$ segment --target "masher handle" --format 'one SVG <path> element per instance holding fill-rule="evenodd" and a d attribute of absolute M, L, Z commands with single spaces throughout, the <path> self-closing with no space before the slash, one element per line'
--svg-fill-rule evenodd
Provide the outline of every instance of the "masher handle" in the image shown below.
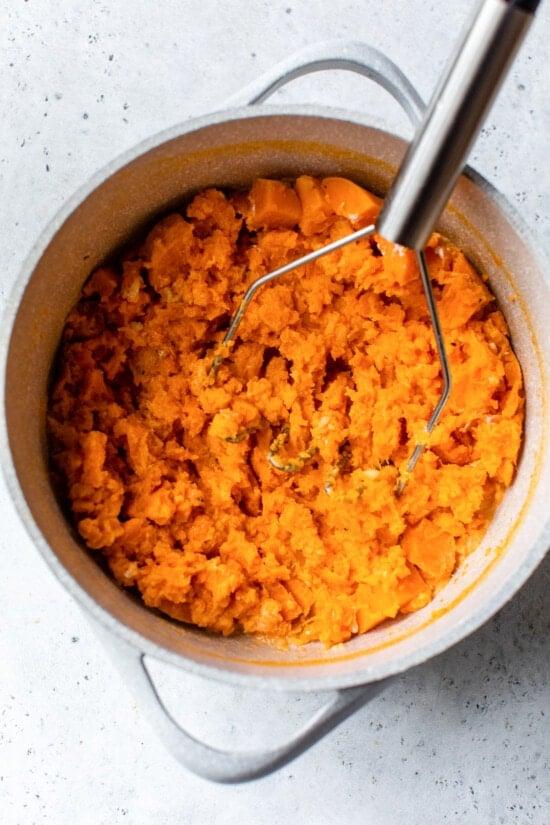
<path fill-rule="evenodd" d="M 539 0 L 484 0 L 479 10 L 435 92 L 420 126 L 400 168 L 378 220 L 377 231 L 386 238 L 396 243 L 416 249 L 424 248 L 462 170 L 471 147 L 534 16 Z"/>

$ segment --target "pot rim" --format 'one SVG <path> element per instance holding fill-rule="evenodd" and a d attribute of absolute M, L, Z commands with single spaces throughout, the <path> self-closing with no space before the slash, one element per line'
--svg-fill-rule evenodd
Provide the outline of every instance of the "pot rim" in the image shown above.
<path fill-rule="evenodd" d="M 124 624 L 96 602 L 61 563 L 37 525 L 20 486 L 11 451 L 5 411 L 5 387 L 7 363 L 12 331 L 23 295 L 38 263 L 48 246 L 67 219 L 92 192 L 114 174 L 143 154 L 193 131 L 217 124 L 251 118 L 301 116 L 346 121 L 407 142 L 403 138 L 372 126 L 367 116 L 361 113 L 340 108 L 315 105 L 263 106 L 255 110 L 248 106 L 222 110 L 185 121 L 156 133 L 121 153 L 95 173 L 69 197 L 48 222 L 32 246 L 8 295 L 0 329 L 0 450 L 4 477 L 12 502 L 27 533 L 58 580 L 102 628 L 112 634 L 114 641 L 131 645 L 146 654 L 193 674 L 232 684 L 275 690 L 316 691 L 357 686 L 398 674 L 444 651 L 476 630 L 509 601 L 543 559 L 550 543 L 550 519 L 546 522 L 522 563 L 497 591 L 466 619 L 456 625 L 439 638 L 396 660 L 369 668 L 368 657 L 357 660 L 357 669 L 341 675 L 281 676 L 276 668 L 261 674 L 229 669 L 221 665 L 199 662 L 161 646 Z M 519 213 L 498 189 L 469 165 L 462 173 L 494 201 L 507 219 L 525 240 L 541 272 L 550 272 L 550 264 L 545 242 L 528 227 Z M 548 289 L 548 280 L 544 279 L 542 287 Z"/>

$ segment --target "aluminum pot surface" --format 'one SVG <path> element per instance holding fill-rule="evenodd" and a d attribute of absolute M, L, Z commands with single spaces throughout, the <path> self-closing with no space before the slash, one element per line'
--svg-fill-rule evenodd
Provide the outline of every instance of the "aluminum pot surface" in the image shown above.
<path fill-rule="evenodd" d="M 483 541 L 430 605 L 328 650 L 316 643 L 284 651 L 250 637 L 223 638 L 177 623 L 149 609 L 115 584 L 86 550 L 66 520 L 52 488 L 48 469 L 45 418 L 49 374 L 65 319 L 90 271 L 163 212 L 208 186 L 243 187 L 257 177 L 294 177 L 300 174 L 347 176 L 381 194 L 387 191 L 407 145 L 401 139 L 372 127 L 361 114 L 317 106 L 253 108 L 246 106 L 189 121 L 149 139 L 113 162 L 76 194 L 42 234 L 29 255 L 9 302 L 2 328 L 2 461 L 12 498 L 31 537 L 57 577 L 87 611 L 140 696 L 159 733 L 175 756 L 192 770 L 217 781 L 240 781 L 268 773 L 298 754 L 379 691 L 388 678 L 439 653 L 479 627 L 511 597 L 540 562 L 550 542 L 550 486 L 549 419 L 546 406 L 550 364 L 549 285 L 528 230 L 503 198 L 472 169 L 462 176 L 438 228 L 462 248 L 475 265 L 489 276 L 491 287 L 507 319 L 526 383 L 526 424 L 524 445 L 517 475 Z M 274 750 L 251 753 L 227 753 L 210 748 L 182 730 L 164 708 L 146 667 L 145 655 L 156 657 L 190 672 L 251 687 L 282 691 L 335 690 L 334 697 L 292 740 Z M 258 103 L 291 78 L 320 69 L 337 68 L 354 70 L 385 86 L 416 123 L 423 109 L 420 98 L 399 70 L 379 52 L 364 45 L 334 42 L 313 47 L 286 61 L 243 93 L 243 102 Z"/>

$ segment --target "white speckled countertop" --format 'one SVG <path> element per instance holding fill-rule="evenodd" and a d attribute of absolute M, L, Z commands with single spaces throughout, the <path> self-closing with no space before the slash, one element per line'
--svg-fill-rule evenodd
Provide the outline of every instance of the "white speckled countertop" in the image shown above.
<path fill-rule="evenodd" d="M 397 679 L 388 690 L 298 760 L 272 777 L 238 787 L 215 786 L 188 774 L 163 750 L 79 609 L 52 576 L 20 526 L 4 489 L 0 486 L 0 821 L 5 825 L 116 825 L 238 823 L 336 825 L 547 824 L 550 820 L 550 557 L 509 605 L 476 634 L 443 655 Z M 1 81 L 0 204 L 1 249 L 0 302 L 7 293 L 35 236 L 74 189 L 111 158 L 144 137 L 185 118 L 222 106 L 224 98 L 297 47 L 334 36 L 362 39 L 387 51 L 427 97 L 474 2 L 307 0 L 262 1 L 178 0 L 0 0 Z M 546 2 L 476 147 L 471 161 L 521 209 L 529 223 L 550 241 L 549 84 L 550 7 Z M 159 667 L 153 669 L 177 716 L 215 743 L 258 745 L 295 728 L 320 701 L 317 696 L 283 699 L 197 682 Z M 407 129 L 397 106 L 364 80 L 339 73 L 301 80 L 278 94 L 285 100 L 330 103 L 376 112 L 372 119 L 391 131 Z"/>

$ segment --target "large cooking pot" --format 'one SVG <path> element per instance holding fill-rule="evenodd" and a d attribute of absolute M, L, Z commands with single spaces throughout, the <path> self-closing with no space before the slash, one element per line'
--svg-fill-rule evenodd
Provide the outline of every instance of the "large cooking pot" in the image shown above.
<path fill-rule="evenodd" d="M 256 176 L 341 175 L 350 177 L 382 194 L 387 190 L 405 149 L 405 141 L 370 126 L 362 115 L 325 107 L 252 108 L 246 105 L 187 122 L 147 140 L 96 175 L 51 222 L 30 253 L 11 296 L 2 328 L 2 462 L 11 494 L 27 530 L 56 576 L 91 616 L 173 754 L 192 771 L 218 781 L 243 781 L 269 772 L 293 758 L 378 692 L 390 677 L 441 652 L 479 627 L 513 595 L 541 560 L 550 541 L 550 486 L 549 419 L 546 407 L 550 359 L 548 283 L 528 230 L 504 199 L 479 175 L 469 169 L 461 178 L 438 228 L 459 245 L 479 268 L 486 272 L 511 330 L 514 345 L 524 373 L 527 403 L 525 441 L 517 475 L 482 543 L 430 605 L 329 650 L 316 643 L 284 651 L 249 637 L 224 638 L 175 622 L 145 606 L 115 584 L 83 546 L 62 512 L 49 477 L 45 428 L 46 399 L 51 365 L 66 317 L 91 269 L 163 211 L 207 186 L 247 186 Z M 145 656 L 157 657 L 186 671 L 229 682 L 274 691 L 334 690 L 334 697 L 289 743 L 268 752 L 230 753 L 212 749 L 180 728 L 164 707 L 147 670 Z M 244 101 L 257 104 L 289 79 L 324 68 L 348 69 L 363 74 L 389 90 L 416 124 L 423 108 L 420 98 L 396 66 L 372 47 L 336 42 L 309 49 L 281 65 L 246 91 Z"/>

